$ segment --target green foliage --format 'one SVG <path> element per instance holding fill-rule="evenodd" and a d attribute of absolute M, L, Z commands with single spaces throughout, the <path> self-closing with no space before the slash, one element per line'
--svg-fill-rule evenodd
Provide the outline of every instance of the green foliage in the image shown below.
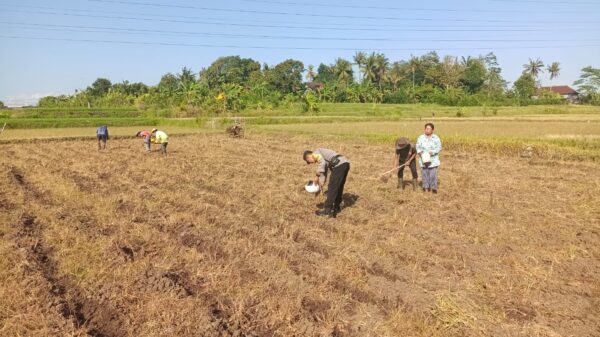
<path fill-rule="evenodd" d="M 536 82 L 534 76 L 528 72 L 524 72 L 514 84 L 514 89 L 517 96 L 522 100 L 527 100 L 531 98 L 534 94 L 536 90 Z"/>
<path fill-rule="evenodd" d="M 92 127 L 104 124 L 111 126 L 127 126 L 150 125 L 157 125 L 160 119 L 142 118 L 125 118 L 119 117 L 117 118 L 8 118 L 6 119 L 0 118 L 0 122 L 2 125 L 7 122 L 7 127 L 14 129 L 25 128 L 49 128 L 72 127 Z"/>
<path fill-rule="evenodd" d="M 5 106 L 3 102 L 1 100 L 0 102 L 0 108 L 5 108 Z"/>
<path fill-rule="evenodd" d="M 463 58 L 462 65 L 464 67 L 464 71 L 460 80 L 460 81 L 469 93 L 475 93 L 481 91 L 486 79 L 488 70 L 485 65 L 483 58 L 475 58 Z"/>
<path fill-rule="evenodd" d="M 578 86 L 578 89 L 585 95 L 582 97 L 582 101 L 593 105 L 600 105 L 600 69 L 589 66 L 582 69 L 582 74 L 580 75 L 580 79 L 574 82 L 574 85 Z"/>
<path fill-rule="evenodd" d="M 227 57 L 220 57 L 207 68 L 200 73 L 200 81 L 206 82 L 210 88 L 217 88 L 225 84 L 232 84 L 245 85 L 249 83 L 255 73 L 259 73 L 261 69 L 260 63 L 251 59 L 244 59 L 237 56 L 229 56 Z"/>
<path fill-rule="evenodd" d="M 495 55 L 491 53 L 484 56 L 458 58 L 448 55 L 441 57 L 435 52 L 392 62 L 382 53 L 356 52 L 352 62 L 339 57 L 330 65 L 321 63 L 316 70 L 312 65 L 305 71 L 303 63 L 297 60 L 288 59 L 274 66 L 264 65 L 255 60 L 238 56 L 228 56 L 219 58 L 198 74 L 185 66 L 178 74 L 168 73 L 162 76 L 159 83 L 153 86 L 125 81 L 113 84 L 107 79 L 99 78 L 85 90 L 77 91 L 72 95 L 44 97 L 39 102 L 39 107 L 71 109 L 82 111 L 81 117 L 89 116 L 85 111 L 106 108 L 125 108 L 137 111 L 142 115 L 182 117 L 191 117 L 238 112 L 244 110 L 252 111 L 313 110 L 313 98 L 318 103 L 367 103 L 408 104 L 412 103 L 437 104 L 448 106 L 491 106 L 545 104 L 561 104 L 565 101 L 549 95 L 532 100 L 537 89 L 536 76 L 544 70 L 542 61 L 530 59 L 523 74 L 514 84 L 512 90 L 507 90 L 507 83 L 503 78 Z M 600 70 L 588 67 L 583 69 L 582 78 L 576 83 L 584 93 L 582 103 L 598 104 L 598 93 L 600 89 Z M 552 79 L 559 75 L 560 63 L 554 62 L 546 69 Z M 307 86 L 302 79 L 316 82 L 320 86 L 310 85 L 314 90 L 310 96 L 302 94 Z M 355 77 L 353 63 L 359 68 Z"/>
<path fill-rule="evenodd" d="M 321 63 L 318 68 L 317 70 L 317 74 L 314 79 L 314 81 L 323 83 L 327 84 L 334 83 L 335 81 L 335 76 L 333 71 L 331 67 Z"/>
<path fill-rule="evenodd" d="M 277 90 L 283 94 L 288 94 L 298 92 L 303 87 L 302 82 L 302 74 L 304 71 L 304 67 L 303 62 L 291 59 L 289 59 L 278 64 L 271 69 L 267 70 L 266 75 L 267 82 L 276 90 Z"/>
<path fill-rule="evenodd" d="M 318 98 L 312 91 L 308 90 L 307 90 L 303 96 L 303 111 L 306 112 L 313 113 L 317 113 L 321 111 L 321 110 L 320 106 L 318 102 Z"/>
<path fill-rule="evenodd" d="M 108 93 L 112 86 L 112 84 L 110 80 L 103 78 L 98 78 L 97 80 L 93 82 L 91 86 L 87 88 L 87 90 L 90 94 L 91 95 L 95 97 L 99 97 Z"/>

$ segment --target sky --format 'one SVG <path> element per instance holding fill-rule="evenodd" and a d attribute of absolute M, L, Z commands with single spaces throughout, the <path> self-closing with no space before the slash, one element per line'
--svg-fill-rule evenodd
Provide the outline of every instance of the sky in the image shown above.
<path fill-rule="evenodd" d="M 273 65 L 290 58 L 302 61 L 306 66 L 333 63 L 338 56 L 350 60 L 357 51 L 383 52 L 392 62 L 411 58 L 433 50 L 442 55 L 475 56 L 495 52 L 506 80 L 511 82 L 518 78 L 529 58 L 539 58 L 547 64 L 557 61 L 561 64 L 561 75 L 551 83 L 572 85 L 586 66 L 600 67 L 600 0 L 472 0 L 444 1 L 438 0 L 404 1 L 380 0 L 367 1 L 349 0 L 322 1 L 318 0 L 234 0 L 208 1 L 174 0 L 0 0 L 0 101 L 13 106 L 36 104 L 39 98 L 50 95 L 71 94 L 88 86 L 97 78 L 107 78 L 114 83 L 125 81 L 155 85 L 165 73 L 177 73 L 185 66 L 196 72 L 208 66 L 220 56 L 237 55 Z M 548 73 L 543 73 L 541 79 L 543 84 L 549 84 Z"/>

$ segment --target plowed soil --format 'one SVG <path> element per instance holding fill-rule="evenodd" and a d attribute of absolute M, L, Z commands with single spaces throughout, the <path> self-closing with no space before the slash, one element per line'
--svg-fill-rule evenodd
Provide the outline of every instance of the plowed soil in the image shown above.
<path fill-rule="evenodd" d="M 586 161 L 571 162 L 464 152 L 450 149 L 443 151 L 439 195 L 426 194 L 409 186 L 400 192 L 393 177 L 384 183 L 376 178 L 392 166 L 392 148 L 361 141 L 309 136 L 251 135 L 239 140 L 224 135 L 172 136 L 168 156 L 144 151 L 140 140 L 113 140 L 106 151 L 97 151 L 95 141 L 58 141 L 50 143 L 4 144 L 0 149 L 0 336 L 578 336 L 600 336 L 600 164 Z M 303 191 L 303 184 L 312 177 L 314 166 L 307 166 L 301 159 L 302 150 L 329 147 L 346 155 L 352 163 L 342 210 L 337 219 L 319 219 L 313 214 L 324 201 Z"/>

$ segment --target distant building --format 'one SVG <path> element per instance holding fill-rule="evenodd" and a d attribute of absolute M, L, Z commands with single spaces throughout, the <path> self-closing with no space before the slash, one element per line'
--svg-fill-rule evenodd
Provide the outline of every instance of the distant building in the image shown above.
<path fill-rule="evenodd" d="M 572 88 L 568 86 L 553 86 L 549 87 L 541 87 L 538 92 L 539 93 L 531 98 L 536 99 L 539 97 L 540 93 L 541 92 L 545 91 L 549 91 L 560 95 L 561 97 L 569 102 L 573 103 L 578 102 L 579 98 L 579 93 L 575 90 Z"/>

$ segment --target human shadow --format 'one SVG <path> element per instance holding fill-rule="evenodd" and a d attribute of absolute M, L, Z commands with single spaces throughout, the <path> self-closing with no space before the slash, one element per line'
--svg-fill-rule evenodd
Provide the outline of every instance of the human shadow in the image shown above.
<path fill-rule="evenodd" d="M 359 199 L 360 197 L 357 195 L 349 193 L 344 193 L 342 197 L 342 208 L 346 208 L 354 206 Z M 324 202 L 322 202 L 316 205 L 320 209 L 324 208 Z"/>
<path fill-rule="evenodd" d="M 349 193 L 344 193 L 342 197 L 342 204 L 344 208 L 350 207 L 354 206 L 359 199 L 360 197 L 357 195 Z"/>

